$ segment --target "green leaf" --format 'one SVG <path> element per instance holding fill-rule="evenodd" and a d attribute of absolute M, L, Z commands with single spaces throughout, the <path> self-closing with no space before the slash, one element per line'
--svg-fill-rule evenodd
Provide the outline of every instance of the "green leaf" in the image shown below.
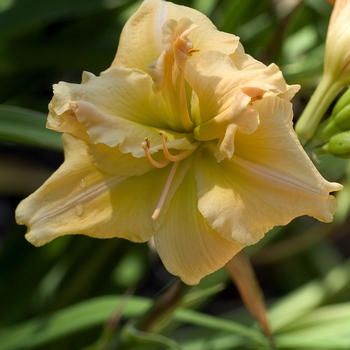
<path fill-rule="evenodd" d="M 348 261 L 340 266 L 336 267 L 329 272 L 324 279 L 312 281 L 303 286 L 297 290 L 291 293 L 286 297 L 278 301 L 269 311 L 269 317 L 273 331 L 286 331 L 295 321 L 308 314 L 331 299 L 342 293 L 350 289 L 350 261 Z"/>
<path fill-rule="evenodd" d="M 196 311 L 184 309 L 178 309 L 175 315 L 175 319 L 182 322 L 198 326 L 204 327 L 222 332 L 224 331 L 229 333 L 238 334 L 246 337 L 261 344 L 265 344 L 268 342 L 263 335 L 258 331 L 242 325 L 222 318 L 204 314 Z"/>
<path fill-rule="evenodd" d="M 56 150 L 62 150 L 61 134 L 45 128 L 46 120 L 46 115 L 36 111 L 5 105 L 0 105 L 0 141 L 19 143 L 46 148 L 50 148 Z"/>
<path fill-rule="evenodd" d="M 132 345 L 134 349 L 138 345 L 149 345 L 153 348 L 157 345 L 163 345 L 167 346 L 167 349 L 172 350 L 181 350 L 180 346 L 174 341 L 162 335 L 153 333 L 142 332 L 137 330 L 133 325 L 129 324 L 124 327 L 122 336 L 126 342 L 129 346 Z"/>
<path fill-rule="evenodd" d="M 122 297 L 117 297 L 107 296 L 79 303 L 48 316 L 34 319 L 1 331 L 0 338 L 1 350 L 22 349 L 31 349 L 32 347 L 47 343 L 47 342 L 73 334 L 81 330 L 87 329 L 103 323 L 114 311 L 122 300 Z M 146 311 L 151 304 L 150 300 L 138 298 L 131 298 L 123 310 L 124 316 L 133 316 L 138 315 Z"/>
<path fill-rule="evenodd" d="M 0 333 L 0 338 L 1 350 L 29 349 L 49 342 L 101 324 L 111 317 L 120 304 L 126 302 L 121 296 L 106 296 L 82 302 L 57 312 L 51 315 L 30 320 L 21 324 L 4 329 Z M 258 344 L 265 344 L 266 340 L 262 334 L 258 331 L 231 321 L 185 309 L 178 309 L 175 313 L 174 320 L 180 322 L 238 335 Z M 151 300 L 138 297 L 131 297 L 121 308 L 121 317 L 128 318 L 143 315 L 152 304 Z"/>
<path fill-rule="evenodd" d="M 295 321 L 290 327 L 288 331 L 276 337 L 276 341 L 279 347 L 298 349 L 327 349 L 331 350 L 342 349 L 350 349 L 350 335 L 349 331 L 350 317 L 350 303 L 342 303 L 319 308 Z"/>
<path fill-rule="evenodd" d="M 134 2 L 131 0 L 116 0 L 112 1 L 96 0 L 77 0 L 73 1 L 69 0 L 52 0 L 48 1 L 44 0 L 38 0 L 34 1 L 30 0 L 22 0 L 20 1 L 14 1 L 12 6 L 8 5 L 7 9 L 0 14 L 0 32 L 3 35 L 13 32 L 17 32 L 25 29 L 31 26 L 35 26 L 41 23 L 52 22 L 62 19 L 66 20 L 76 17 L 82 17 L 95 12 L 108 8 L 121 6 L 127 3 Z"/>

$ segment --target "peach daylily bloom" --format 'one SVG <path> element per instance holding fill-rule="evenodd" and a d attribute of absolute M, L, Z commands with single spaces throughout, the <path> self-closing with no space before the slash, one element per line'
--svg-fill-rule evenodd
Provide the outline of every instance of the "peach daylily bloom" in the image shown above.
<path fill-rule="evenodd" d="M 49 107 L 48 128 L 62 132 L 65 152 L 65 162 L 36 192 L 20 203 L 17 209 L 17 222 L 28 226 L 27 239 L 37 247 L 61 235 L 82 234 L 98 238 L 119 237 L 142 243 L 153 237 L 158 252 L 167 269 L 188 284 L 197 284 L 201 278 L 225 265 L 243 247 L 256 243 L 274 226 L 286 224 L 297 216 L 308 215 L 329 223 L 336 208 L 336 200 L 329 192 L 341 190 L 341 185 L 324 180 L 301 147 L 292 126 L 292 106 L 289 102 L 299 87 L 287 85 L 277 65 L 266 66 L 245 54 L 237 36 L 218 31 L 207 17 L 193 9 L 158 0 L 145 0 L 123 29 L 117 54 L 110 68 L 98 76 L 85 72 L 81 84 L 60 83 L 54 86 L 54 96 Z"/>

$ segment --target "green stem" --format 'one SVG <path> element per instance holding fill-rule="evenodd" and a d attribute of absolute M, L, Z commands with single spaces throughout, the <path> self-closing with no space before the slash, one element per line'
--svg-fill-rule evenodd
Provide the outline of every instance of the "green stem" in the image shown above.
<path fill-rule="evenodd" d="M 163 329 L 170 319 L 173 312 L 183 299 L 183 298 L 189 291 L 193 287 L 183 283 L 179 278 L 154 304 L 145 314 L 145 315 L 136 322 L 135 327 L 138 330 L 146 332 L 158 332 Z"/>
<path fill-rule="evenodd" d="M 303 145 L 312 138 L 321 120 L 328 108 L 335 98 L 342 87 L 342 83 L 338 81 L 334 81 L 333 77 L 329 75 L 323 75 L 321 80 L 310 100 L 296 124 L 295 129 L 301 142 Z"/>

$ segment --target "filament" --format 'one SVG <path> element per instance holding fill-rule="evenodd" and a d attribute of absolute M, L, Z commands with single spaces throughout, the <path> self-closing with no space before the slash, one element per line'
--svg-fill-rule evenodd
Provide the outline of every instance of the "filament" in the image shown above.
<path fill-rule="evenodd" d="M 157 219 L 160 213 L 165 201 L 167 195 L 170 188 L 171 183 L 174 177 L 176 171 L 179 164 L 179 162 L 174 162 L 174 163 L 169 174 L 164 187 L 162 193 L 155 210 L 152 216 L 152 219 L 155 220 Z"/>
<path fill-rule="evenodd" d="M 149 145 L 150 147 L 149 140 L 150 139 L 145 139 L 145 141 L 141 143 L 143 150 L 144 148 L 145 155 L 150 164 L 157 168 L 163 168 L 169 164 L 170 162 L 170 160 L 165 159 L 161 161 L 157 161 L 153 159 L 149 151 Z"/>
<path fill-rule="evenodd" d="M 159 132 L 159 133 L 162 137 L 162 142 L 163 152 L 166 159 L 172 162 L 177 162 L 182 160 L 186 158 L 191 154 L 193 153 L 195 149 L 191 150 L 187 150 L 182 152 L 175 156 L 170 153 L 166 143 L 167 138 L 165 133 L 163 132 Z"/>
<path fill-rule="evenodd" d="M 149 151 L 150 145 L 150 141 L 147 137 L 141 144 L 142 148 L 144 149 L 145 155 L 150 164 L 157 168 L 163 168 L 167 166 L 171 161 L 173 164 L 165 184 L 159 200 L 155 209 L 152 215 L 152 219 L 155 220 L 157 219 L 162 209 L 164 204 L 172 182 L 180 161 L 186 158 L 193 153 L 201 142 L 197 142 L 192 146 L 196 146 L 190 150 L 186 150 L 176 155 L 172 155 L 169 150 L 166 144 L 167 138 L 166 132 L 162 131 L 158 133 L 162 138 L 162 144 L 164 159 L 157 161 L 152 157 Z"/>

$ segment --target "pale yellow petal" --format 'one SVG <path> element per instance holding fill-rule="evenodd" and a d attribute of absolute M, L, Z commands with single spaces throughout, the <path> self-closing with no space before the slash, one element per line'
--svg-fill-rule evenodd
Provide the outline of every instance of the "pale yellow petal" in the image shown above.
<path fill-rule="evenodd" d="M 101 113 L 115 116 L 124 119 L 145 125 L 166 129 L 174 123 L 167 114 L 172 112 L 167 110 L 165 104 L 153 91 L 153 82 L 149 75 L 136 70 L 130 69 L 116 68 L 108 73 L 97 77 L 91 73 L 84 72 L 81 84 L 75 84 L 62 82 L 54 85 L 54 97 L 50 105 L 50 115 L 48 121 L 49 126 L 56 131 L 67 132 L 63 125 L 63 121 L 70 122 L 74 113 L 70 105 L 72 101 L 87 101 L 96 107 Z"/>
<path fill-rule="evenodd" d="M 231 34 L 219 32 L 213 24 L 205 15 L 194 9 L 159 0 L 145 0 L 138 9 L 128 21 L 124 27 L 120 39 L 117 54 L 110 68 L 118 66 L 130 67 L 137 68 L 145 72 L 148 72 L 148 64 L 156 60 L 160 55 L 163 50 L 163 42 L 162 29 L 165 22 L 170 19 L 178 21 L 183 18 L 189 18 L 194 24 L 198 25 L 198 29 L 191 33 L 190 38 L 193 42 L 194 48 L 203 52 L 207 50 L 218 50 L 227 53 L 233 53 L 237 48 L 239 44 L 239 38 Z"/>
<path fill-rule="evenodd" d="M 123 153 L 119 150 L 119 146 L 114 147 L 110 147 L 102 143 L 96 144 L 90 142 L 86 144 L 88 154 L 92 163 L 99 169 L 107 173 L 122 176 L 138 176 L 154 169 L 154 168 L 146 158 L 136 158 L 130 153 Z M 164 157 L 161 151 L 152 155 L 158 161 L 164 158 Z"/>
<path fill-rule="evenodd" d="M 244 50 L 237 50 L 229 56 L 233 61 L 237 69 L 242 70 L 262 70 L 267 67 L 261 62 L 255 59 L 251 56 L 245 53 Z M 279 97 L 280 97 L 288 101 L 290 101 L 294 96 L 300 89 L 300 85 L 296 84 L 292 85 L 284 84 L 282 83 L 281 87 L 283 92 L 278 93 Z M 277 74 L 274 77 L 283 82 L 281 73 L 279 78 Z M 272 67 L 277 68 L 277 66 L 273 64 Z"/>
<path fill-rule="evenodd" d="M 148 240 L 162 221 L 173 193 L 181 181 L 186 169 L 180 168 L 175 177 L 167 198 L 163 207 L 163 211 L 156 221 L 151 218 L 161 195 L 171 167 L 151 171 L 140 176 L 124 177 L 108 174 L 98 170 L 91 163 L 87 153 L 85 143 L 66 134 L 64 138 L 65 154 L 66 158 L 63 164 L 37 191 L 20 203 L 16 211 L 16 219 L 18 223 L 27 225 L 28 231 L 26 238 L 35 245 L 42 245 L 60 236 L 70 234 L 82 234 L 98 238 L 106 238 L 119 237 L 138 242 Z"/>
<path fill-rule="evenodd" d="M 277 225 L 285 225 L 295 217 L 306 215 L 314 217 L 321 221 L 330 222 L 336 208 L 335 198 L 329 193 L 341 189 L 342 185 L 335 183 L 330 183 L 323 179 L 302 148 L 292 128 L 292 115 L 291 104 L 282 99 L 271 96 L 255 102 L 254 106 L 259 112 L 261 122 L 256 132 L 249 135 L 237 132 L 235 136 L 235 152 L 231 160 L 226 159 L 218 163 L 212 153 L 214 147 L 202 150 L 201 157 L 197 159 L 196 179 L 198 188 L 199 204 L 199 209 L 212 228 L 218 232 L 227 239 L 246 245 L 256 243 L 268 230 Z"/>
<path fill-rule="evenodd" d="M 150 145 L 150 153 L 156 152 L 162 148 L 161 136 L 159 134 L 162 130 L 125 119 L 116 116 L 103 113 L 89 102 L 80 100 L 72 103 L 77 120 L 81 123 L 92 141 L 96 144 L 103 144 L 112 147 L 119 145 L 119 148 L 122 153 L 132 153 L 133 156 L 138 158 L 146 156 L 141 145 L 144 140 L 148 137 Z M 191 143 L 186 137 L 190 138 L 190 135 L 177 133 L 170 131 L 164 131 L 167 133 L 168 147 L 179 149 L 188 149 L 192 148 Z"/>
<path fill-rule="evenodd" d="M 238 109 L 235 104 L 239 103 L 242 97 L 237 101 L 237 93 L 241 91 L 250 98 L 244 101 L 245 104 L 249 103 L 252 98 L 261 98 L 265 91 L 270 91 L 277 93 L 283 93 L 286 89 L 286 85 L 281 72 L 276 65 L 265 66 L 261 64 L 255 65 L 249 65 L 244 69 L 241 70 L 237 68 L 234 61 L 227 56 L 217 51 L 209 51 L 200 55 L 194 60 L 188 61 L 185 77 L 197 95 L 199 99 L 201 113 L 200 116 L 201 120 L 196 122 L 197 125 L 212 120 L 213 118 L 220 119 L 229 118 L 231 114 L 230 108 Z"/>
<path fill-rule="evenodd" d="M 208 51 L 186 65 L 186 78 L 198 97 L 200 113 L 196 112 L 193 116 L 200 119 L 194 120 L 197 126 L 194 131 L 195 139 L 202 141 L 208 141 L 216 138 L 220 140 L 215 154 L 218 162 L 226 157 L 231 158 L 234 151 L 234 135 L 237 130 L 248 134 L 254 132 L 259 124 L 259 114 L 252 107 L 251 102 L 262 98 L 266 95 L 285 93 L 287 86 L 280 71 L 276 65 L 265 66 L 261 64 L 249 64 L 244 67 L 244 62 L 239 61 L 239 66 L 245 68 L 240 70 L 235 66 L 235 62 L 228 56 L 216 51 Z"/>
<path fill-rule="evenodd" d="M 171 200 L 170 206 L 165 218 L 154 237 L 157 250 L 165 266 L 169 272 L 180 277 L 186 283 L 190 285 L 196 284 L 205 276 L 215 271 L 225 265 L 243 246 L 223 238 L 210 227 L 197 208 L 197 202 L 196 185 L 194 179 L 194 171 L 193 165 Z"/>
<path fill-rule="evenodd" d="M 62 82 L 56 85 L 54 89 L 55 94 L 50 106 L 50 114 L 48 120 L 48 127 L 57 131 L 68 133 L 87 142 L 91 142 L 97 144 L 101 143 L 111 147 L 119 146 L 121 153 L 131 153 L 136 157 L 144 157 L 144 152 L 141 144 L 147 137 L 151 144 L 150 154 L 158 151 L 161 147 L 161 138 L 158 131 L 166 131 L 169 143 L 175 140 L 183 139 L 182 143 L 177 140 L 176 144 L 170 144 L 168 148 L 185 149 L 191 146 L 193 139 L 192 135 L 175 132 L 180 124 L 177 116 L 164 99 L 160 93 L 154 91 L 152 79 L 146 74 L 128 69 L 117 68 L 102 76 L 96 77 L 90 73 L 84 73 L 82 84 L 71 84 Z"/>

